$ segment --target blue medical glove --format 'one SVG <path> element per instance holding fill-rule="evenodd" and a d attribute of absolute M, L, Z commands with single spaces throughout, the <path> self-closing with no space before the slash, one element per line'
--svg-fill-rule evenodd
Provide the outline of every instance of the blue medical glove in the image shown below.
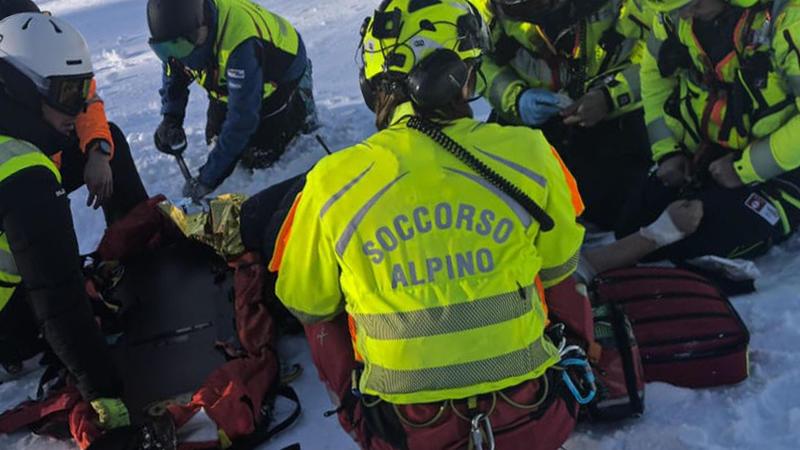
<path fill-rule="evenodd" d="M 559 97 L 554 93 L 544 89 L 532 88 L 523 92 L 518 99 L 518 107 L 519 115 L 523 123 L 529 126 L 537 126 L 544 123 L 553 116 L 559 113 L 561 109 Z"/>

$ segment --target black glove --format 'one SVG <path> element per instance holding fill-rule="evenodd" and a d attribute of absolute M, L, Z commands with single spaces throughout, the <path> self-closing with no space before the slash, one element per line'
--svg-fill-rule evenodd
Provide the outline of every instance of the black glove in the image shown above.
<path fill-rule="evenodd" d="M 154 135 L 154 140 L 156 148 L 163 153 L 171 155 L 180 155 L 188 146 L 185 133 L 182 124 L 182 119 L 171 115 L 164 115 L 163 119 L 156 131 Z"/>

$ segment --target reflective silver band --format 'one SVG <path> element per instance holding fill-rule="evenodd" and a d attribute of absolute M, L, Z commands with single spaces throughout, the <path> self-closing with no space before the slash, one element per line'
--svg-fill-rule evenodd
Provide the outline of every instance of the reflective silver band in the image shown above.
<path fill-rule="evenodd" d="M 772 178 L 785 172 L 775 159 L 770 147 L 770 138 L 755 142 L 750 150 L 750 162 L 756 174 L 763 180 L 767 180 Z"/>
<path fill-rule="evenodd" d="M 349 222 L 336 244 L 336 252 L 341 257 L 360 223 L 366 214 L 388 190 L 390 188 L 407 174 L 409 172 L 405 172 L 390 182 L 380 190 L 361 207 Z"/>
<path fill-rule="evenodd" d="M 490 183 L 485 179 L 476 174 L 464 172 L 456 169 L 446 167 L 445 169 L 449 171 L 463 176 L 470 179 L 484 187 L 488 190 L 492 192 L 508 205 L 526 228 L 531 225 L 532 219 L 529 213 L 516 201 L 495 186 Z"/>
<path fill-rule="evenodd" d="M 343 298 L 341 302 L 337 308 L 335 312 L 325 315 L 317 315 L 311 314 L 297 310 L 288 306 L 286 306 L 290 313 L 298 319 L 301 323 L 306 324 L 315 324 L 323 321 L 330 320 L 341 313 L 345 308 L 345 304 Z"/>
<path fill-rule="evenodd" d="M 488 94 L 487 99 L 493 107 L 499 111 L 501 111 L 503 107 L 503 101 L 506 92 L 510 85 L 520 80 L 510 67 L 504 67 L 495 77 L 488 89 Z M 514 110 L 516 114 L 516 105 L 514 105 Z"/>
<path fill-rule="evenodd" d="M 30 153 L 39 152 L 37 148 L 31 144 L 17 139 L 12 139 L 4 143 L 0 144 L 0 164 L 3 164 L 15 157 Z"/>
<path fill-rule="evenodd" d="M 321 220 L 323 217 L 332 206 L 337 201 L 348 191 L 356 184 L 371 170 L 374 165 L 374 161 L 363 171 L 357 176 L 346 184 L 329 199 L 323 206 L 320 211 L 319 216 Z"/>
<path fill-rule="evenodd" d="M 539 273 L 539 276 L 542 282 L 547 283 L 547 282 L 560 279 L 570 274 L 576 270 L 580 257 L 580 252 L 578 251 L 570 257 L 568 261 L 558 266 L 547 268 L 542 268 Z"/>
<path fill-rule="evenodd" d="M 557 349 L 543 337 L 522 349 L 488 359 L 453 365 L 415 370 L 399 370 L 386 368 L 370 363 L 364 375 L 368 375 L 365 381 L 366 388 L 376 392 L 391 395 L 462 388 L 524 375 L 541 369 L 550 361 L 557 358 Z"/>
<path fill-rule="evenodd" d="M 538 184 L 542 187 L 546 187 L 547 183 L 546 178 L 530 169 L 520 165 L 512 161 L 503 158 L 499 156 L 476 147 L 477 150 L 482 154 L 490 158 L 507 166 L 517 172 L 518 172 Z"/>
<path fill-rule="evenodd" d="M 364 331 L 369 338 L 380 340 L 403 340 L 454 333 L 492 325 L 515 319 L 531 312 L 533 308 L 534 285 L 497 295 L 456 304 L 423 309 L 418 311 L 380 314 L 359 314 L 353 316 L 360 330 Z"/>
<path fill-rule="evenodd" d="M 663 117 L 661 117 L 647 125 L 647 131 L 649 139 L 651 144 L 654 144 L 662 140 L 667 139 L 674 138 L 674 137 L 671 131 L 668 127 Z"/>
<path fill-rule="evenodd" d="M 640 69 L 639 65 L 632 65 L 622 71 L 622 75 L 628 84 L 631 93 L 633 97 L 630 102 L 638 102 L 641 98 L 641 90 L 640 73 Z"/>

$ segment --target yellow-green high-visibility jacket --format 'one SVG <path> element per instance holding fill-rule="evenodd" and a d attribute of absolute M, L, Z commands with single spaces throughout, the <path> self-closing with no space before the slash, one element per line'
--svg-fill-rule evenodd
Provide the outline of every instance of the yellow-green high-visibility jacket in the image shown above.
<path fill-rule="evenodd" d="M 642 65 L 642 88 L 647 126 L 654 160 L 659 161 L 669 154 L 685 150 L 695 152 L 705 143 L 717 144 L 730 149 L 742 151 L 741 158 L 733 165 L 742 181 L 748 183 L 764 181 L 787 171 L 800 167 L 800 118 L 798 114 L 800 86 L 800 0 L 777 0 L 760 4 L 745 11 L 734 32 L 734 50 L 715 67 L 710 67 L 710 60 L 694 36 L 691 20 L 682 20 L 673 15 L 658 17 L 654 22 L 653 31 Z M 662 77 L 658 62 L 659 54 L 668 36 L 678 39 L 691 55 L 691 67 L 679 68 L 672 76 Z M 757 71 L 758 62 L 764 67 Z"/>
<path fill-rule="evenodd" d="M 212 0 L 218 9 L 216 35 L 213 45 L 213 54 L 217 60 L 216 67 L 208 71 L 191 71 L 196 79 L 207 91 L 210 97 L 223 102 L 227 102 L 227 62 L 232 52 L 241 44 L 250 38 L 257 37 L 265 42 L 269 48 L 273 47 L 293 55 L 297 54 L 299 46 L 299 35 L 293 26 L 285 19 L 248 0 Z M 268 81 L 264 83 L 263 98 L 268 98 L 278 87 L 273 83 Z"/>
<path fill-rule="evenodd" d="M 612 104 L 609 117 L 615 117 L 641 107 L 640 99 L 639 62 L 643 53 L 653 14 L 644 9 L 640 0 L 609 0 L 598 11 L 574 26 L 574 40 L 569 53 L 557 50 L 556 36 L 547 36 L 540 26 L 530 23 L 504 20 L 494 15 L 490 0 L 470 0 L 480 11 L 490 25 L 494 50 L 482 61 L 481 70 L 485 80 L 484 95 L 495 110 L 506 120 L 512 123 L 521 123 L 517 109 L 517 99 L 527 88 L 544 88 L 555 92 L 563 91 L 576 101 L 591 89 L 600 88 L 605 89 Z"/>
<path fill-rule="evenodd" d="M 573 179 L 540 132 L 524 128 L 484 124 L 471 119 L 459 119 L 444 128 L 444 132 L 528 195 L 554 219 L 555 228 L 542 233 L 538 223 L 517 203 L 426 136 L 405 126 L 413 107 L 407 102 L 396 109 L 393 125 L 357 145 L 322 159 L 307 176 L 307 182 L 281 232 L 277 295 L 302 322 L 311 323 L 329 319 L 346 310 L 356 324 L 356 347 L 365 364 L 360 381 L 360 391 L 394 403 L 404 404 L 464 398 L 509 387 L 541 375 L 560 358 L 553 344 L 543 335 L 546 319 L 541 298 L 534 285 L 537 275 L 545 288 L 561 282 L 575 270 L 584 230 L 575 220 L 582 207 Z"/>
<path fill-rule="evenodd" d="M 51 170 L 59 182 L 61 181 L 61 174 L 54 164 L 44 153 L 28 142 L 5 136 L 0 136 L 0 182 L 24 169 L 36 166 L 43 166 Z M 21 280 L 13 255 L 10 250 L 7 238 L 4 231 L 0 230 L 0 311 L 5 307 Z"/>

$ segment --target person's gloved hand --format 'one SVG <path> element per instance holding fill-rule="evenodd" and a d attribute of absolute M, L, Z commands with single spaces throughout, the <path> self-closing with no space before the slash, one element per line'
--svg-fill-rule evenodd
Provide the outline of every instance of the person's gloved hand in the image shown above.
<path fill-rule="evenodd" d="M 532 88 L 523 92 L 518 99 L 518 109 L 520 117 L 524 124 L 530 126 L 537 126 L 542 124 L 561 111 L 560 100 L 559 95 L 544 89 Z"/>
<path fill-rule="evenodd" d="M 214 189 L 207 186 L 203 184 L 196 179 L 192 178 L 186 182 L 183 188 L 183 196 L 187 198 L 191 198 L 194 202 L 198 203 L 209 194 L 214 190 Z"/>
<path fill-rule="evenodd" d="M 163 119 L 154 134 L 154 140 L 156 148 L 163 153 L 174 155 L 180 155 L 187 147 L 187 141 L 185 133 L 183 129 L 182 122 L 180 118 L 170 115 L 164 115 Z"/>
<path fill-rule="evenodd" d="M 130 425 L 130 419 L 128 409 L 120 398 L 99 398 L 90 402 L 92 407 L 98 415 L 99 424 L 103 428 L 109 430 Z"/>

